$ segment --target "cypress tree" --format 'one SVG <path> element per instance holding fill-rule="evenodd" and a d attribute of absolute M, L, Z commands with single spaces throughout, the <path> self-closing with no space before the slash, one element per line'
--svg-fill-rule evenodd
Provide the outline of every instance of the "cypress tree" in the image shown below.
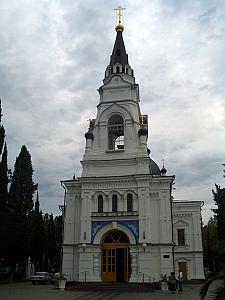
<path fill-rule="evenodd" d="M 51 214 L 49 219 L 48 226 L 48 252 L 49 264 L 49 268 L 50 270 L 55 269 L 56 250 L 56 238 L 55 225 L 53 217 L 53 214 Z"/>
<path fill-rule="evenodd" d="M 217 226 L 218 236 L 219 240 L 221 240 L 225 241 L 225 188 L 223 188 L 221 189 L 219 185 L 215 184 L 216 189 L 215 191 L 213 190 L 214 201 L 217 206 L 217 208 L 212 210 L 215 213 L 217 222 Z"/>
<path fill-rule="evenodd" d="M 7 225 L 6 223 L 7 213 L 6 208 L 8 196 L 8 180 L 7 159 L 7 146 L 5 140 L 5 132 L 4 128 L 1 124 L 2 112 L 1 103 L 1 99 L 0 102 L 0 235 L 1 239 L 0 246 L 0 258 L 5 258 L 6 256 L 6 239 L 7 233 L 6 229 Z"/>
<path fill-rule="evenodd" d="M 1 119 L 3 115 L 2 113 L 1 100 L 0 98 L 0 154 L 1 156 L 2 152 L 4 146 L 5 132 L 5 131 L 4 127 L 1 125 Z"/>
<path fill-rule="evenodd" d="M 55 225 L 56 239 L 56 271 L 60 271 L 61 269 L 62 251 L 62 227 L 63 221 L 62 216 L 56 216 L 54 220 Z"/>
<path fill-rule="evenodd" d="M 35 271 L 41 271 L 43 270 L 43 266 L 44 246 L 45 238 L 44 227 L 44 223 L 41 210 L 40 212 L 39 209 L 39 200 L 38 191 L 37 194 L 37 198 L 35 204 L 35 208 L 31 215 L 31 232 L 30 251 L 30 255 L 31 259 L 34 264 L 35 268 Z"/>
<path fill-rule="evenodd" d="M 211 210 L 215 213 L 215 217 L 217 222 L 217 226 L 218 242 L 219 243 L 218 250 L 219 262 L 220 260 L 219 269 L 224 271 L 225 267 L 225 188 L 220 188 L 219 184 L 214 186 L 216 186 L 216 190 L 215 191 L 213 190 L 214 201 L 217 206 L 217 209 L 215 209 Z"/>
<path fill-rule="evenodd" d="M 9 191 L 7 210 L 8 218 L 7 223 L 8 233 L 7 252 L 8 260 L 10 264 L 11 268 L 11 277 L 13 277 L 15 267 L 18 263 L 22 264 L 28 256 L 28 252 L 29 250 L 28 245 L 30 233 L 29 230 L 29 215 L 31 214 L 33 206 L 33 194 L 37 188 L 32 179 L 33 171 L 30 154 L 25 146 L 22 146 L 20 153 L 16 160 L 12 177 L 11 185 Z"/>

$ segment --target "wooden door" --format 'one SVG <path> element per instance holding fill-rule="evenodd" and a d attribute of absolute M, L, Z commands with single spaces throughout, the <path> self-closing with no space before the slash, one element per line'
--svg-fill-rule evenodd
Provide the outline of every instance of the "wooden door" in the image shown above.
<path fill-rule="evenodd" d="M 103 244 L 102 253 L 102 265 L 101 269 L 102 277 L 103 282 L 128 282 L 128 281 L 130 274 L 129 262 L 128 261 L 129 259 L 128 246 L 127 244 L 117 243 L 114 243 L 110 244 Z M 122 267 L 123 269 L 120 268 Z M 122 279 L 121 277 L 122 274 Z"/>
<path fill-rule="evenodd" d="M 179 262 L 178 265 L 179 266 L 178 271 L 180 271 L 184 274 L 183 275 L 184 280 L 187 280 L 187 263 L 185 262 Z"/>
<path fill-rule="evenodd" d="M 112 247 L 103 247 L 102 252 L 102 276 L 103 282 L 116 282 L 116 247 Z"/>

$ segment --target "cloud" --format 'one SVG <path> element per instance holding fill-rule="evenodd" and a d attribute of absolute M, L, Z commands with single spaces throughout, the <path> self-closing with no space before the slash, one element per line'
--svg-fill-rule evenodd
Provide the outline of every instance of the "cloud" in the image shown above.
<path fill-rule="evenodd" d="M 9 163 L 11 168 L 22 145 L 26 145 L 32 156 L 35 181 L 39 183 L 39 193 L 42 211 L 60 213 L 57 206 L 63 203 L 64 192 L 60 185 L 60 180 L 72 178 L 74 172 L 78 177 L 81 172 L 80 161 L 83 155 L 85 144 L 84 136 L 88 126 L 87 119 L 96 117 L 96 106 L 100 99 L 96 90 L 102 83 L 106 66 L 108 65 L 116 33 L 113 28 L 115 23 L 113 8 L 119 4 L 115 1 L 74 1 L 70 0 L 56 1 L 12 0 L 0 4 L 2 15 L 0 22 L 1 29 L 0 36 L 0 96 L 3 102 L 3 122 L 6 129 L 9 152 Z M 219 0 L 186 1 L 173 0 L 143 1 L 125 0 L 124 5 L 126 9 L 124 38 L 130 64 L 135 72 L 136 80 L 140 85 L 141 111 L 149 116 L 149 145 L 153 159 L 160 165 L 162 158 L 166 158 L 166 167 L 169 174 L 176 174 L 176 189 L 174 193 L 176 199 L 202 199 L 206 201 L 208 209 L 212 202 L 211 190 L 215 182 L 222 184 L 222 166 L 225 150 L 224 136 L 225 114 L 224 62 L 225 43 L 223 38 L 225 31 L 225 4 Z M 205 219 L 209 216 L 208 210 L 203 208 Z"/>

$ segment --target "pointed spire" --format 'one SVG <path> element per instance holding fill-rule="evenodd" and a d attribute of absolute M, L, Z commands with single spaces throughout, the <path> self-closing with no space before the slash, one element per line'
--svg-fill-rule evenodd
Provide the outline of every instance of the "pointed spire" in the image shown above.
<path fill-rule="evenodd" d="M 117 32 L 116 40 L 114 46 L 113 51 L 111 56 L 110 65 L 115 65 L 113 64 L 119 63 L 123 66 L 128 65 L 128 56 L 126 53 L 126 51 L 123 39 L 122 33 L 124 29 L 124 27 L 122 23 L 123 10 L 125 10 L 126 9 L 121 6 L 119 6 L 113 10 L 117 11 L 116 12 L 117 16 L 117 24 L 115 28 L 115 29 Z"/>
<path fill-rule="evenodd" d="M 122 31 L 117 31 L 117 34 L 113 50 L 111 57 L 110 64 L 111 66 L 117 63 L 119 63 L 123 66 L 128 65 L 128 56 L 126 53 L 126 51 L 123 39 Z"/>
<path fill-rule="evenodd" d="M 110 58 L 110 62 L 106 69 L 105 74 L 105 79 L 109 76 L 120 73 L 121 74 L 126 74 L 126 80 L 134 80 L 134 72 L 130 66 L 128 60 L 128 55 L 126 52 L 123 36 L 124 27 L 122 23 L 122 11 L 126 8 L 124 8 L 120 6 L 119 7 L 115 9 L 117 13 L 118 20 L 115 29 L 117 33 L 116 38 L 113 49 L 112 54 Z M 130 75 L 132 78 L 127 79 Z"/>

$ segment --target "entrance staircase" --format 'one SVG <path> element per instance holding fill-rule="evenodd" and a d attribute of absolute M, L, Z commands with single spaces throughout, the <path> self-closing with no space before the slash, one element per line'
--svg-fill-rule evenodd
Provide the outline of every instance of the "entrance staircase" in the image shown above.
<path fill-rule="evenodd" d="M 72 290 L 89 291 L 100 291 L 98 290 L 107 291 L 128 291 L 147 292 L 153 292 L 154 288 L 152 283 L 107 283 L 85 282 L 72 282 L 67 284 L 67 288 Z"/>

